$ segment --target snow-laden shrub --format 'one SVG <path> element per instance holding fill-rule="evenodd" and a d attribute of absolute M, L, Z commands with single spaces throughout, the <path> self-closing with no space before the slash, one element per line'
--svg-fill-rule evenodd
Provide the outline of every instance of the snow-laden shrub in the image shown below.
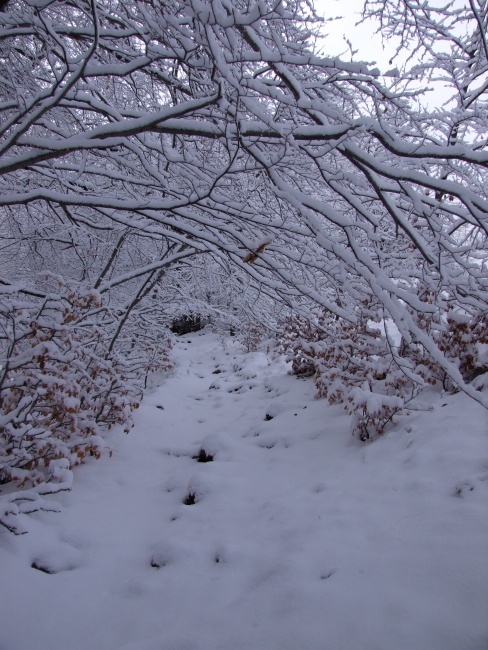
<path fill-rule="evenodd" d="M 325 317 L 325 312 L 320 312 L 317 316 L 314 323 L 296 314 L 289 316 L 285 321 L 282 327 L 282 331 L 279 337 L 279 345 L 278 350 L 286 354 L 292 365 L 292 374 L 304 377 L 309 377 L 314 375 L 316 371 L 316 366 L 315 362 L 316 354 L 316 350 L 313 344 L 325 340 L 326 334 L 322 327 Z"/>
<path fill-rule="evenodd" d="M 447 303 L 447 309 L 433 315 L 422 314 L 417 317 L 417 321 L 422 329 L 429 333 L 447 359 L 456 364 L 465 382 L 471 382 L 479 376 L 488 372 L 488 315 L 477 310 L 470 313 L 452 309 Z M 416 366 L 416 372 L 424 378 L 426 382 L 432 385 L 441 384 L 444 390 L 457 390 L 456 386 L 437 362 L 429 357 L 423 349 L 418 346 L 409 346 L 402 352 L 413 360 Z M 430 295 L 425 299 L 432 303 Z"/>
<path fill-rule="evenodd" d="M 259 346 L 265 339 L 269 338 L 269 330 L 261 323 L 255 320 L 247 320 L 240 323 L 236 330 L 236 336 L 238 340 L 245 348 L 247 352 L 252 352 L 257 350 Z"/>
<path fill-rule="evenodd" d="M 39 300 L 32 300 L 15 293 L 5 294 L 0 298 L 1 346 L 0 397 L 0 483 L 15 481 L 19 487 L 35 486 L 45 482 L 55 482 L 60 460 L 64 459 L 67 470 L 79 464 L 88 456 L 99 458 L 105 446 L 100 434 L 102 428 L 120 424 L 127 433 L 132 425 L 131 412 L 138 407 L 142 397 L 142 384 L 148 372 L 169 366 L 167 341 L 157 346 L 147 345 L 136 354 L 131 344 L 125 356 L 112 345 L 113 336 L 107 336 L 107 329 L 97 325 L 96 314 L 101 314 L 101 300 L 98 292 L 72 289 L 58 277 L 58 292 Z"/>
<path fill-rule="evenodd" d="M 398 367 L 388 339 L 380 328 L 380 314 L 366 303 L 355 324 L 322 311 L 318 314 L 314 323 L 296 316 L 288 320 L 285 326 L 281 346 L 292 365 L 291 373 L 303 376 L 313 376 L 317 391 L 316 398 L 327 398 L 330 404 L 340 403 L 352 417 L 352 433 L 364 440 L 375 434 L 381 434 L 392 417 L 403 409 L 405 401 L 411 399 L 417 388 Z"/>
<path fill-rule="evenodd" d="M 364 440 L 375 434 L 381 434 L 394 415 L 402 411 L 422 389 L 422 384 L 439 385 L 445 390 L 458 389 L 440 365 L 421 345 L 414 343 L 407 346 L 401 341 L 397 348 L 386 335 L 381 311 L 365 300 L 361 310 L 357 310 L 357 321 L 352 323 L 324 311 L 317 314 L 314 322 L 294 315 L 284 323 L 281 338 L 281 349 L 287 356 L 292 365 L 291 373 L 301 376 L 313 376 L 317 391 L 317 398 L 327 398 L 330 404 L 339 403 L 352 415 L 352 432 Z M 414 315 L 420 328 L 428 332 L 448 360 L 456 363 L 464 380 L 469 382 L 488 371 L 488 316 L 480 312 L 470 314 L 440 309 L 432 315 Z"/>

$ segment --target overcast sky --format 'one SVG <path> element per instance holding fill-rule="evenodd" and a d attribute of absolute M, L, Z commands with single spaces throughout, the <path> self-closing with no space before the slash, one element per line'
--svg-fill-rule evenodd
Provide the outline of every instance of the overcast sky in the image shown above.
<path fill-rule="evenodd" d="M 399 66 L 406 61 L 406 53 L 395 60 L 391 66 L 389 62 L 395 51 L 395 47 L 390 43 L 383 43 L 380 33 L 375 33 L 378 24 L 370 21 L 357 26 L 365 0 L 314 0 L 314 6 L 319 14 L 326 18 L 338 16 L 343 17 L 339 20 L 326 24 L 323 30 L 329 33 L 322 46 L 324 56 L 330 55 L 335 56 L 342 54 L 343 60 L 350 60 L 350 52 L 344 36 L 351 41 L 354 49 L 359 51 L 354 56 L 355 61 L 376 62 L 376 66 L 383 72 Z M 424 94 L 421 103 L 430 108 L 439 107 L 452 95 L 451 91 L 445 88 L 442 82 L 434 83 L 430 81 L 429 86 L 430 90 Z"/>
<path fill-rule="evenodd" d="M 328 24 L 325 29 L 329 34 L 323 47 L 325 55 L 337 55 L 348 51 L 348 47 L 345 41 L 344 36 L 350 40 L 354 48 L 358 50 L 358 54 L 355 56 L 355 60 L 376 61 L 380 70 L 385 71 L 391 67 L 388 63 L 392 52 L 391 46 L 384 50 L 380 34 L 374 34 L 375 28 L 374 23 L 370 22 L 356 27 L 365 0 L 315 0 L 314 4 L 318 13 L 325 17 L 343 16 L 340 20 Z M 349 58 L 349 53 L 342 58 Z"/>

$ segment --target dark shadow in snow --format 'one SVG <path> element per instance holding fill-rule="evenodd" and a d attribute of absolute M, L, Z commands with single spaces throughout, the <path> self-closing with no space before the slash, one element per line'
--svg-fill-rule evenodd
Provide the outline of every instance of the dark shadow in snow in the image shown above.
<path fill-rule="evenodd" d="M 333 571 L 324 572 L 320 577 L 321 580 L 325 580 L 331 577 L 335 572 L 335 570 L 331 570 Z"/>
<path fill-rule="evenodd" d="M 183 502 L 184 505 L 194 505 L 196 502 L 196 496 L 195 494 L 190 492 L 186 497 L 184 501 Z"/>
<path fill-rule="evenodd" d="M 70 571 L 75 569 L 78 567 L 74 564 L 59 564 L 59 566 L 55 566 L 49 562 L 46 561 L 41 558 L 36 558 L 31 562 L 31 567 L 41 572 L 51 575 L 59 573 L 65 571 Z"/>
<path fill-rule="evenodd" d="M 200 449 L 198 455 L 192 457 L 196 460 L 199 462 L 202 463 L 212 462 L 214 460 L 214 456 L 211 454 L 207 454 L 207 453 L 204 449 Z"/>

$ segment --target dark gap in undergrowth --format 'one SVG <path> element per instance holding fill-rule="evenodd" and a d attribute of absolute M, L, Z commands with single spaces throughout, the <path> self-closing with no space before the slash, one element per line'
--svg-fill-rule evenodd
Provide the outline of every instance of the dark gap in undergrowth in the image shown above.
<path fill-rule="evenodd" d="M 203 324 L 201 316 L 197 314 L 187 314 L 174 319 L 170 328 L 171 332 L 178 335 L 183 335 L 201 330 L 203 326 Z"/>
<path fill-rule="evenodd" d="M 188 494 L 183 502 L 184 505 L 194 505 L 196 502 L 196 496 L 195 494 L 190 492 Z"/>
<path fill-rule="evenodd" d="M 271 414 L 266 414 L 264 419 L 265 421 L 269 421 L 273 419 L 273 416 L 269 415 Z"/>

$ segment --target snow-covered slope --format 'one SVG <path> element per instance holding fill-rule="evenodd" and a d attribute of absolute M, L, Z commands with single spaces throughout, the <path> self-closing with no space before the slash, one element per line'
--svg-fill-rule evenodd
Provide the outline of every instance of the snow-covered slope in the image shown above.
<path fill-rule="evenodd" d="M 179 340 L 175 351 L 176 367 L 162 385 L 149 393 L 136 417 L 136 427 L 128 437 L 114 430 L 109 439 L 114 455 L 76 469 L 73 492 L 53 497 L 64 505 L 61 513 L 31 515 L 30 533 L 19 538 L 0 530 L 0 650 L 374 650 L 485 650 L 488 646 L 488 413 L 463 395 L 430 397 L 434 409 L 405 416 L 379 440 L 365 445 L 350 437 L 348 420 L 341 409 L 313 399 L 313 383 L 289 376 L 283 360 L 270 361 L 263 352 L 244 354 L 232 340 L 224 343 L 212 334 L 194 334 Z M 203 463 L 194 458 L 202 448 L 214 461 Z"/>

